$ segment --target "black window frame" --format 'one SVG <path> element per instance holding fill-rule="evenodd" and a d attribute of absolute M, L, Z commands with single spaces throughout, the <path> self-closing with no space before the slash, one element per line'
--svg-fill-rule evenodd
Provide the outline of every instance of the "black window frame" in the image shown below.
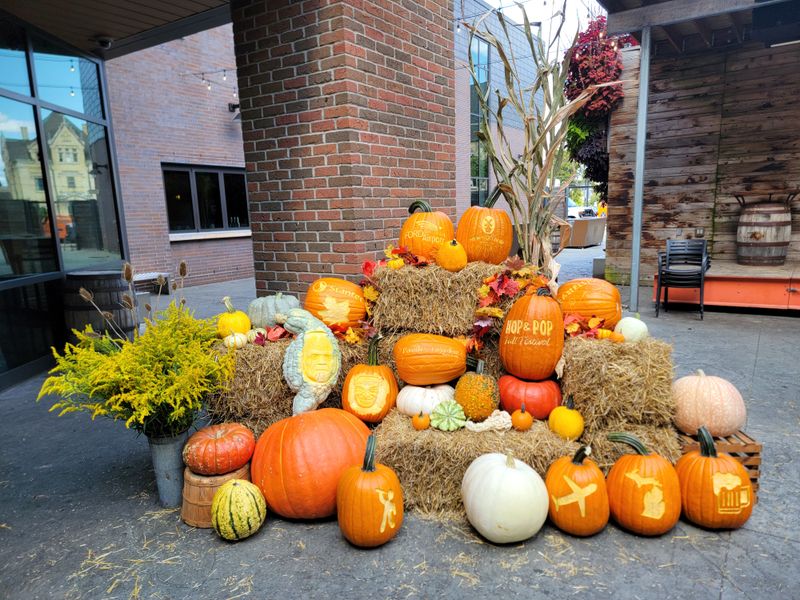
<path fill-rule="evenodd" d="M 227 196 L 224 178 L 224 174 L 236 174 L 245 177 L 245 192 L 247 196 L 246 169 L 242 167 L 234 167 L 199 165 L 193 165 L 174 163 L 162 163 L 161 165 L 165 204 L 164 207 L 167 218 L 169 235 L 190 234 L 197 233 L 201 234 L 228 231 L 239 232 L 251 230 L 249 207 L 249 198 L 245 197 L 248 207 L 248 226 L 236 227 L 229 227 L 228 222 L 228 215 Z M 173 229 L 169 219 L 168 199 L 166 191 L 166 180 L 165 176 L 167 171 L 188 173 L 192 199 L 192 213 L 195 226 L 193 229 Z M 200 228 L 200 215 L 197 191 L 196 176 L 197 172 L 208 173 L 214 173 L 218 176 L 219 185 L 223 227 L 206 229 Z"/>
<path fill-rule="evenodd" d="M 481 154 L 480 149 L 477 155 L 471 150 L 476 144 L 479 148 L 483 143 L 478 139 L 476 134 L 480 129 L 483 116 L 483 109 L 479 108 L 478 112 L 473 112 L 473 105 L 481 106 L 477 99 L 477 84 L 473 81 L 470 87 L 470 205 L 475 206 L 482 206 L 488 197 L 489 191 L 488 187 L 489 181 L 489 164 L 488 155 L 485 151 Z M 485 64 L 473 62 L 476 70 L 483 70 L 485 74 L 487 90 L 490 85 L 491 79 L 490 59 L 491 47 L 488 41 L 479 36 L 474 36 L 470 44 L 477 44 L 477 55 L 480 62 L 481 52 L 481 46 L 485 46 Z M 466 50 L 472 55 L 472 45 Z M 486 172 L 487 176 L 481 176 L 480 172 Z M 477 169 L 473 169 L 473 165 L 477 165 Z"/>

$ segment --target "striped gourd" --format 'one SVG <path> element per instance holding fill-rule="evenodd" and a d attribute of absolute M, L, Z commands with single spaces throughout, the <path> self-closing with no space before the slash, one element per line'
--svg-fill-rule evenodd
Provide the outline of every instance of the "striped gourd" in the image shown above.
<path fill-rule="evenodd" d="M 212 527 L 224 539 L 234 541 L 246 538 L 257 532 L 266 517 L 266 502 L 259 488 L 248 481 L 239 479 L 233 479 L 222 485 L 213 496 L 211 511 L 212 515 Z"/>

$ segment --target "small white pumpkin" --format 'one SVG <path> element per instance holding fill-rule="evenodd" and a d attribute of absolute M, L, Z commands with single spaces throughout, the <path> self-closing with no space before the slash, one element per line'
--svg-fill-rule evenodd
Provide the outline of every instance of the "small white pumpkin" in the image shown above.
<path fill-rule="evenodd" d="M 248 331 L 247 336 L 247 341 L 252 344 L 260 333 L 266 340 L 267 330 L 261 327 L 257 327 Z"/>
<path fill-rule="evenodd" d="M 396 402 L 397 409 L 403 414 L 407 416 L 412 417 L 421 413 L 425 414 L 429 414 L 442 402 L 448 400 L 453 400 L 455 392 L 454 388 L 445 384 L 430 387 L 426 387 L 407 385 L 400 390 Z"/>
<path fill-rule="evenodd" d="M 676 406 L 674 421 L 677 428 L 687 434 L 694 435 L 700 426 L 705 426 L 714 437 L 731 435 L 741 429 L 746 421 L 746 409 L 743 397 L 734 385 L 725 379 L 715 376 L 707 376 L 701 369 L 694 374 L 683 377 L 673 383 L 673 396 Z"/>
<path fill-rule="evenodd" d="M 232 348 L 239 349 L 245 346 L 248 342 L 248 336 L 243 333 L 235 332 L 223 338 L 223 343 L 226 348 Z"/>
<path fill-rule="evenodd" d="M 492 542 L 502 544 L 523 541 L 535 535 L 541 528 L 547 518 L 549 503 L 548 492 L 542 479 L 531 467 L 508 454 L 493 453 L 482 455 L 473 461 L 462 478 L 462 498 L 469 522 L 483 537 Z"/>
<path fill-rule="evenodd" d="M 638 342 L 648 337 L 649 333 L 648 328 L 645 322 L 641 320 L 638 316 L 634 317 L 629 316 L 621 319 L 616 325 L 614 329 L 614 332 L 622 334 L 626 342 Z"/>

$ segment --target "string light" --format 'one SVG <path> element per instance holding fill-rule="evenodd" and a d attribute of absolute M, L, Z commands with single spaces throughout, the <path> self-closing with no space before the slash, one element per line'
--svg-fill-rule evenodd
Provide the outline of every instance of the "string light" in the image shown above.
<path fill-rule="evenodd" d="M 70 88 L 69 94 L 72 98 L 73 97 L 75 96 L 75 92 L 73 88 Z"/>
<path fill-rule="evenodd" d="M 227 77 L 226 72 L 227 71 L 223 70 L 223 75 L 222 77 L 223 81 L 227 81 Z"/>
<path fill-rule="evenodd" d="M 74 61 L 72 60 L 70 60 L 70 64 L 69 69 L 70 72 L 75 72 L 75 68 Z"/>

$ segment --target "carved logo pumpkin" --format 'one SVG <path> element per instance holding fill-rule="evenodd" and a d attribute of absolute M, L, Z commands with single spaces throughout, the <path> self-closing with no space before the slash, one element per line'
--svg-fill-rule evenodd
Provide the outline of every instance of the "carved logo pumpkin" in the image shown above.
<path fill-rule="evenodd" d="M 573 457 L 565 456 L 558 459 L 549 467 L 545 480 L 549 495 L 549 515 L 552 522 L 561 530 L 575 536 L 588 536 L 596 534 L 606 526 L 610 513 L 605 477 L 595 462 L 587 458 L 592 451 L 588 446 L 582 446 Z"/>
<path fill-rule="evenodd" d="M 621 298 L 618 288 L 607 281 L 595 278 L 579 278 L 566 282 L 558 288 L 557 299 L 564 315 L 576 314 L 586 318 L 597 317 L 605 320 L 604 327 L 612 329 L 622 317 Z"/>
<path fill-rule="evenodd" d="M 493 264 L 498 264 L 507 259 L 513 243 L 513 227 L 510 217 L 501 209 L 472 206 L 465 211 L 459 222 L 455 238 L 464 246 L 469 262 L 481 261 Z"/>
<path fill-rule="evenodd" d="M 402 226 L 399 238 L 399 245 L 407 248 L 412 254 L 432 262 L 440 246 L 453 238 L 453 225 L 449 217 L 441 211 L 433 211 L 428 203 L 420 200 L 411 204 L 408 210 L 410 214 Z"/>
<path fill-rule="evenodd" d="M 337 326 L 345 329 L 349 327 L 358 327 L 366 315 L 366 305 L 361 287 L 351 282 L 336 278 L 322 278 L 317 280 L 310 286 L 305 299 L 304 308 L 324 323 L 329 327 Z"/>

